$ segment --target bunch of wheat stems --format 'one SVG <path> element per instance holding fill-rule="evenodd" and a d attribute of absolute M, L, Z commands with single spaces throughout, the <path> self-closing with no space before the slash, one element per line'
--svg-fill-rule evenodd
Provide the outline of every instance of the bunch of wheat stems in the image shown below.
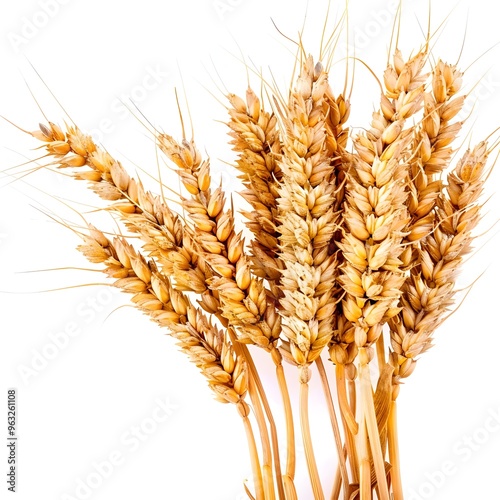
<path fill-rule="evenodd" d="M 168 329 L 206 378 L 218 401 L 235 405 L 247 435 L 254 480 L 254 492 L 245 485 L 248 497 L 258 500 L 296 499 L 296 430 L 300 428 L 314 500 L 325 498 L 315 458 L 309 423 L 308 389 L 311 376 L 320 376 L 326 400 L 323 411 L 329 413 L 339 462 L 330 499 L 403 499 L 398 450 L 396 404 L 401 382 L 414 372 L 417 357 L 430 348 L 434 331 L 446 319 L 454 300 L 456 276 L 464 256 L 471 250 L 472 232 L 480 219 L 478 199 L 488 172 L 485 165 L 491 150 L 483 141 L 452 162 L 453 144 L 463 124 L 455 119 L 466 99 L 459 94 L 463 75 L 452 63 L 432 62 L 427 45 L 408 60 L 397 50 L 383 75 L 380 102 L 369 127 L 360 134 L 351 134 L 347 124 L 350 108 L 348 96 L 332 91 L 325 66 L 299 50 L 297 79 L 286 97 L 268 85 L 267 112 L 262 99 L 249 87 L 244 98 L 228 94 L 229 130 L 247 210 L 242 211 L 249 237 L 235 230 L 235 211 L 221 187 L 212 182 L 209 159 L 203 156 L 193 141 L 156 133 L 157 146 L 176 169 L 185 191 L 179 194 L 181 210 L 174 211 L 162 196 L 146 191 L 140 180 L 132 178 L 116 159 L 73 124 L 62 128 L 50 122 L 30 134 L 42 142 L 50 165 L 64 168 L 76 179 L 85 181 L 127 228 L 113 237 L 90 225 L 78 249 L 112 279 L 112 284 L 130 295 L 132 303 L 159 325 Z M 248 344 L 265 350 L 274 364 L 286 422 L 286 456 L 280 456 L 277 427 Z M 299 423 L 295 421 L 282 361 L 295 365 L 300 382 Z M 142 248 L 130 244 L 126 234 L 142 239 Z M 329 370 L 336 382 L 333 392 L 326 377 Z"/>

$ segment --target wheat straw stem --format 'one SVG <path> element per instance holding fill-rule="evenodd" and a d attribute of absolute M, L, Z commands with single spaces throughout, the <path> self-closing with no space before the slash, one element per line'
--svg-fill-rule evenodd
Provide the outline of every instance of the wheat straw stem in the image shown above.
<path fill-rule="evenodd" d="M 349 400 L 349 404 L 351 411 L 352 414 L 355 415 L 356 411 L 357 394 L 356 389 L 356 383 L 355 378 L 349 378 L 347 381 L 348 394 Z"/>
<path fill-rule="evenodd" d="M 359 464 L 359 500 L 372 500 L 371 471 L 366 426 L 363 418 L 361 420 L 360 429 L 356 439 Z"/>
<path fill-rule="evenodd" d="M 280 391 L 282 396 L 286 427 L 287 443 L 287 448 L 286 471 L 283 477 L 287 500 L 292 496 L 296 497 L 294 482 L 296 461 L 295 452 L 295 436 L 294 431 L 293 414 L 288 389 L 283 367 L 282 362 L 282 357 L 277 349 L 272 349 L 271 354 L 272 358 L 276 366 L 276 374 Z"/>
<path fill-rule="evenodd" d="M 388 425 L 388 437 L 389 459 L 392 466 L 390 471 L 394 500 L 403 500 L 403 490 L 401 476 L 398 438 L 397 417 L 397 403 L 394 399 L 391 403 Z"/>
<path fill-rule="evenodd" d="M 359 368 L 362 408 L 362 421 L 364 420 L 366 424 L 375 470 L 380 500 L 390 500 L 386 477 L 384 459 L 381 447 L 380 438 L 374 404 L 373 393 L 370 376 L 369 361 L 368 354 L 365 347 L 359 349 Z"/>
<path fill-rule="evenodd" d="M 258 452 L 252 428 L 251 423 L 248 417 L 249 413 L 249 409 L 247 403 L 241 402 L 237 408 L 243 422 L 248 443 L 255 489 L 256 500 L 267 500 L 264 491 L 263 482 Z"/>
<path fill-rule="evenodd" d="M 336 444 L 340 470 L 343 483 L 344 483 L 344 496 L 345 500 L 348 500 L 348 491 L 349 479 L 343 448 L 339 425 L 333 403 L 332 396 L 328 380 L 323 362 L 321 356 L 316 359 L 316 363 L 320 377 L 327 404 L 330 419 L 335 439 Z"/>
<path fill-rule="evenodd" d="M 314 496 L 314 500 L 324 500 L 324 496 L 320 480 L 314 453 L 310 431 L 308 401 L 308 382 L 311 376 L 311 370 L 307 367 L 300 367 L 300 387 L 299 394 L 300 420 L 302 436 L 307 464 L 312 488 Z"/>
<path fill-rule="evenodd" d="M 283 482 L 279 452 L 279 447 L 276 424 L 275 423 L 268 400 L 261 382 L 260 377 L 255 377 L 254 380 L 256 383 L 263 405 L 266 416 L 269 422 L 271 437 L 272 448 L 274 457 L 274 467 L 278 490 L 278 493 L 280 500 L 284 500 L 285 496 Z M 251 373 L 253 373 L 254 368 L 251 368 Z"/>
<path fill-rule="evenodd" d="M 283 477 L 285 496 L 286 494 L 286 500 L 298 500 L 296 489 L 294 484 L 292 480 L 286 475 L 284 475 Z"/>
<path fill-rule="evenodd" d="M 340 461 L 336 468 L 332 489 L 331 500 L 338 500 L 341 492 L 342 484 L 342 478 L 340 466 Z M 342 455 L 345 462 L 347 455 L 347 449 L 344 443 Z"/>
<path fill-rule="evenodd" d="M 280 459 L 279 454 L 279 447 L 277 434 L 277 430 L 273 415 L 261 380 L 253 360 L 246 345 L 238 342 L 235 338 L 233 333 L 231 340 L 239 344 L 244 357 L 247 362 L 249 376 L 255 383 L 267 418 L 269 423 L 274 460 L 275 474 L 277 483 L 278 493 L 280 500 L 284 500 L 285 498 L 282 476 Z"/>
<path fill-rule="evenodd" d="M 357 434 L 358 430 L 358 426 L 353 413 L 347 397 L 346 389 L 345 366 L 341 364 L 336 364 L 336 373 L 338 382 L 337 386 L 339 403 L 341 407 L 342 413 L 346 421 L 347 425 L 349 429 L 352 434 Z"/>
<path fill-rule="evenodd" d="M 262 469 L 263 485 L 265 493 L 265 499 L 274 500 L 275 498 L 274 485 L 272 473 L 272 458 L 271 447 L 267 427 L 259 398 L 259 394 L 253 376 L 249 376 L 249 394 L 251 398 L 254 410 L 255 417 L 258 424 L 262 446 Z"/>
<path fill-rule="evenodd" d="M 261 442 L 263 457 L 262 469 L 264 473 L 260 480 L 263 480 L 263 488 L 265 492 L 265 500 L 272 500 L 275 498 L 274 485 L 272 471 L 272 464 L 273 462 L 268 431 L 263 412 L 261 398 L 263 397 L 258 387 L 262 387 L 258 373 L 255 369 L 251 355 L 245 345 L 238 342 L 232 327 L 228 327 L 228 332 L 232 341 L 237 345 L 236 352 L 240 353 L 246 361 L 249 368 L 248 378 L 249 386 L 249 394 L 252 401 L 255 417 L 258 425 Z M 280 500 L 284 500 L 284 496 L 280 496 Z M 222 318 L 226 324 L 227 322 L 226 318 Z M 277 479 L 278 483 L 279 490 L 279 479 Z M 278 474 L 277 478 L 281 477 Z"/>
<path fill-rule="evenodd" d="M 284 496 L 283 487 L 280 479 L 281 475 L 281 471 L 278 451 L 277 434 L 275 425 L 260 378 L 252 357 L 246 345 L 239 342 L 232 327 L 227 328 L 231 341 L 238 347 L 235 347 L 237 354 L 239 351 L 247 363 L 249 379 L 249 393 L 254 407 L 254 411 L 258 425 L 262 443 L 263 457 L 264 482 L 267 494 L 274 500 L 274 490 L 272 478 L 272 461 L 271 446 L 269 436 L 262 409 L 263 405 L 269 421 L 273 443 L 273 449 L 275 457 L 275 465 L 279 496 L 280 500 L 284 500 Z M 271 476 L 269 479 L 269 472 Z"/>
<path fill-rule="evenodd" d="M 254 496 L 249 489 L 246 483 L 244 481 L 243 485 L 245 492 L 250 500 L 256 500 Z"/>
<path fill-rule="evenodd" d="M 350 364 L 353 370 L 352 376 L 349 376 L 349 372 L 346 372 L 348 376 L 343 382 L 345 392 L 345 384 L 347 384 L 348 398 L 351 415 L 356 415 L 357 407 L 357 390 L 356 377 L 357 375 L 354 364 Z M 358 455 L 356 447 L 356 436 L 348 432 L 346 440 L 346 448 L 349 458 L 353 463 L 353 467 L 352 467 L 354 482 L 359 481 L 358 470 Z M 349 456 L 349 446 L 351 451 Z M 359 427 L 355 428 L 359 430 Z"/>
<path fill-rule="evenodd" d="M 381 334 L 377 340 L 376 345 L 376 349 L 377 359 L 378 363 L 379 373 L 381 373 L 383 368 L 386 363 L 385 353 L 384 338 L 383 334 Z"/>
<path fill-rule="evenodd" d="M 252 357 L 246 345 L 235 340 L 239 344 L 242 353 L 247 362 L 248 370 L 250 376 L 255 383 L 267 418 L 269 423 L 271 438 L 272 449 L 274 458 L 274 467 L 278 491 L 278 495 L 281 500 L 286 499 L 284 489 L 279 451 L 279 445 L 276 424 L 268 401 L 267 396 L 257 369 L 255 365 Z M 293 422 L 291 428 L 293 433 Z M 293 484 L 293 475 L 291 479 Z"/>
<path fill-rule="evenodd" d="M 336 378 L 337 396 L 340 408 L 342 421 L 344 429 L 345 438 L 347 453 L 351 470 L 352 477 L 354 482 L 358 482 L 358 462 L 355 443 L 353 437 L 358 433 L 359 429 L 353 414 L 352 409 L 348 402 L 346 390 L 345 365 L 339 363 L 335 365 L 336 373 Z"/>

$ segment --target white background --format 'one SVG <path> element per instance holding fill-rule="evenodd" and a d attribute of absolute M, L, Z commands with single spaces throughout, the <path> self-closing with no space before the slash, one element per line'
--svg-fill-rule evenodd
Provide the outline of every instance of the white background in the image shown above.
<path fill-rule="evenodd" d="M 78 238 L 48 216 L 51 210 L 80 225 L 82 220 L 61 202 L 67 202 L 88 216 L 98 201 L 83 185 L 42 170 L 12 184 L 7 176 L 1 179 L 0 246 L 1 415 L 6 415 L 6 389 L 18 388 L 18 498 L 22 500 L 84 498 L 83 482 L 92 482 L 86 498 L 109 499 L 242 500 L 242 481 L 250 475 L 244 432 L 234 407 L 215 403 L 203 379 L 164 333 L 128 305 L 126 297 L 99 286 L 68 288 L 63 291 L 41 292 L 50 289 L 104 281 L 99 273 L 65 269 L 33 273 L 25 271 L 71 267 L 90 267 L 75 249 Z M 133 174 L 139 167 L 156 174 L 155 152 L 146 129 L 119 104 L 131 97 L 152 123 L 179 138 L 181 131 L 173 93 L 184 81 L 198 145 L 210 158 L 226 189 L 239 189 L 234 175 L 223 162 L 234 159 L 227 145 L 224 108 L 218 101 L 226 89 L 244 96 L 247 78 L 242 58 L 275 77 L 282 90 L 287 88 L 293 65 L 294 45 L 277 32 L 271 17 L 284 35 L 296 40 L 306 12 L 306 2 L 277 0 L 220 0 L 115 2 L 94 0 L 38 1 L 3 2 L 0 14 L 0 114 L 31 131 L 44 120 L 24 81 L 29 85 L 48 118 L 62 124 L 65 116 L 29 64 L 34 66 L 74 120 L 97 137 Z M 498 360 L 498 240 L 495 227 L 478 241 L 478 252 L 468 261 L 459 286 L 467 287 L 482 273 L 460 308 L 436 334 L 436 346 L 419 361 L 417 370 L 404 386 L 399 399 L 399 426 L 404 484 L 408 498 L 500 498 L 496 488 L 500 453 L 500 406 Z M 433 57 L 456 63 L 467 31 L 460 67 L 466 69 L 465 91 L 471 93 L 470 119 L 460 138 L 475 143 L 498 128 L 500 75 L 498 47 L 474 61 L 499 41 L 497 19 L 487 0 L 464 0 L 452 12 L 455 2 L 431 2 L 433 30 L 450 15 L 434 42 Z M 394 2 L 352 0 L 349 22 L 357 53 L 381 77 L 387 58 Z M 36 142 L 6 122 L 0 122 L 1 171 L 37 157 Z M 366 127 L 378 99 L 376 81 L 361 64 L 356 65 L 351 126 Z M 428 12 L 426 1 L 405 1 L 400 44 L 406 57 L 422 43 L 421 25 L 426 31 Z M 314 398 L 315 438 L 325 486 L 330 485 L 328 458 L 335 452 L 319 392 Z M 306 49 L 316 56 L 327 3 L 310 1 L 305 28 Z M 482 233 L 498 220 L 497 171 L 490 178 Z M 158 398 L 176 406 L 169 418 L 157 424 Z M 109 460 L 111 454 L 122 459 L 112 470 L 96 476 L 95 465 Z M 79 329 L 62 349 L 53 348 L 58 332 Z M 312 498 L 304 473 L 298 474 L 301 500 Z M 145 439 L 132 445 L 131 432 L 142 425 Z M 339 93 L 344 85 L 332 68 L 331 82 Z M 6 447 L 1 445 L 0 470 L 6 470 Z M 271 384 L 269 398 L 279 406 L 279 397 Z M 338 59 L 339 74 L 345 63 L 341 46 Z M 331 27 L 340 8 L 333 2 Z M 252 86 L 259 92 L 259 78 L 251 76 Z M 25 172 L 26 167 L 17 167 L 8 173 Z M 2 499 L 7 486 L 2 478 Z"/>

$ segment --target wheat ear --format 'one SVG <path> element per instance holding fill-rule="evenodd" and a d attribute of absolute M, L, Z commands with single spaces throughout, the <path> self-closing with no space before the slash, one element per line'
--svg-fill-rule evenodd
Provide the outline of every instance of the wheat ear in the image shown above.
<path fill-rule="evenodd" d="M 238 155 L 235 167 L 240 173 L 239 177 L 246 188 L 239 193 L 251 206 L 253 210 L 241 212 L 247 220 L 246 225 L 254 236 L 251 245 L 252 254 L 251 258 L 253 274 L 266 279 L 275 298 L 279 298 L 280 292 L 277 286 L 280 276 L 281 263 L 277 256 L 278 236 L 276 232 L 277 212 L 278 184 L 282 177 L 279 161 L 282 151 L 276 116 L 265 111 L 260 100 L 253 90 L 248 88 L 245 101 L 232 93 L 228 97 L 231 107 L 229 111 L 230 118 L 229 124 L 232 148 Z"/>
<path fill-rule="evenodd" d="M 261 434 L 263 450 L 264 487 L 267 496 L 272 500 L 274 496 L 272 469 L 273 459 L 268 434 L 261 409 L 261 402 L 270 425 L 274 462 L 277 477 L 281 477 L 281 471 L 276 428 L 270 408 L 257 371 L 253 367 L 251 356 L 244 343 L 253 343 L 272 352 L 275 348 L 280 330 L 280 317 L 276 314 L 273 300 L 269 302 L 262 278 L 254 278 L 250 271 L 249 259 L 243 251 L 243 241 L 240 234 L 235 233 L 232 209 L 224 211 L 225 200 L 220 186 L 212 193 L 210 186 L 210 167 L 209 160 L 202 160 L 194 142 L 184 140 L 182 145 L 166 134 L 158 134 L 158 146 L 175 165 L 184 186 L 191 196 L 182 200 L 182 204 L 194 225 L 193 239 L 198 243 L 200 256 L 213 271 L 213 276 L 206 280 L 210 290 L 202 296 L 202 301 L 209 299 L 214 312 L 225 325 L 235 329 L 238 333 L 238 344 L 249 365 L 251 378 L 255 379 L 255 385 L 250 392 Z M 285 497 L 282 481 L 278 480 L 278 492 L 281 498 Z"/>
<path fill-rule="evenodd" d="M 283 178 L 279 188 L 278 208 L 280 255 L 284 265 L 280 285 L 284 294 L 280 301 L 283 333 L 288 340 L 280 346 L 285 356 L 300 367 L 301 393 L 301 424 L 311 480 L 315 498 L 324 498 L 311 446 L 307 413 L 307 390 L 310 373 L 308 365 L 320 356 L 322 350 L 330 341 L 334 327 L 332 321 L 337 299 L 336 277 L 337 273 L 336 257 L 329 252 L 329 244 L 337 227 L 338 215 L 334 208 L 335 178 L 325 128 L 328 105 L 326 96 L 329 89 L 326 73 L 320 63 L 314 65 L 312 57 L 308 57 L 301 69 L 295 89 L 291 92 L 287 108 L 279 110 L 283 132 L 283 153 L 280 162 Z"/>

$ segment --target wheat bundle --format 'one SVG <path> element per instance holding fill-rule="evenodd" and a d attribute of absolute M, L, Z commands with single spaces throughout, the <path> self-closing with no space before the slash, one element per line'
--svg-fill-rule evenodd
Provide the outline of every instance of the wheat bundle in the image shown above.
<path fill-rule="evenodd" d="M 249 207 L 241 211 L 247 235 L 235 228 L 238 214 L 228 196 L 212 179 L 210 160 L 202 155 L 193 139 L 177 139 L 157 131 L 155 143 L 177 173 L 184 189 L 177 199 L 183 211 L 176 211 L 162 197 L 145 190 L 141 181 L 130 176 L 120 162 L 74 124 L 62 127 L 50 122 L 29 133 L 44 145 L 48 165 L 63 168 L 94 191 L 123 225 L 125 232 L 112 238 L 90 224 L 78 249 L 111 279 L 111 284 L 130 295 L 131 302 L 160 326 L 168 329 L 203 374 L 218 401 L 235 405 L 245 427 L 253 470 L 255 491 L 246 490 L 250 499 L 298 499 L 295 483 L 295 428 L 300 427 L 313 496 L 317 500 L 325 498 L 310 432 L 308 390 L 311 376 L 321 377 L 339 459 L 330 498 L 398 500 L 403 499 L 397 431 L 396 403 L 402 381 L 414 372 L 418 357 L 431 347 L 435 330 L 446 318 L 454 304 L 456 278 L 465 255 L 470 252 L 481 207 L 479 199 L 489 170 L 486 163 L 493 148 L 483 141 L 470 148 L 454 163 L 454 144 L 464 123 L 456 119 L 466 99 L 460 92 L 463 75 L 456 66 L 430 57 L 428 42 L 407 60 L 397 48 L 382 77 L 380 101 L 365 132 L 354 134 L 348 122 L 351 104 L 344 92 L 336 94 L 329 83 L 330 60 L 316 61 L 299 46 L 296 80 L 285 97 L 273 85 L 267 85 L 267 103 L 249 87 L 244 97 L 227 94 L 229 141 L 237 156 L 234 166 L 243 185 L 240 194 Z M 277 431 L 270 403 L 248 345 L 265 350 L 275 368 L 286 422 L 286 457 L 280 457 Z M 295 419 L 282 361 L 295 365 L 300 384 L 298 425 Z M 326 373 L 332 371 L 337 385 L 332 395 Z M 139 236 L 142 247 L 132 246 L 126 235 Z M 252 428 L 256 421 L 260 443 Z"/>

